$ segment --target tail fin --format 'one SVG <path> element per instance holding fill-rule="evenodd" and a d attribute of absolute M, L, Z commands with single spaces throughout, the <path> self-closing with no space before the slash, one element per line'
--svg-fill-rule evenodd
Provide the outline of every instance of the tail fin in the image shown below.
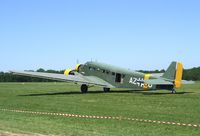
<path fill-rule="evenodd" d="M 170 66 L 169 66 L 167 70 L 162 77 L 170 80 L 174 81 L 174 84 L 176 88 L 180 88 L 181 87 L 182 75 L 183 71 L 183 67 L 182 63 L 178 62 L 172 62 Z"/>

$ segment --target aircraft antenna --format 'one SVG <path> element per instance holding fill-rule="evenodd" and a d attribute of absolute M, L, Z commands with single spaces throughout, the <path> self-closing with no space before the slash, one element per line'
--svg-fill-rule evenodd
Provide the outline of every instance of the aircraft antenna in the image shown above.
<path fill-rule="evenodd" d="M 76 62 L 76 64 L 79 64 L 79 59 L 77 59 Z"/>

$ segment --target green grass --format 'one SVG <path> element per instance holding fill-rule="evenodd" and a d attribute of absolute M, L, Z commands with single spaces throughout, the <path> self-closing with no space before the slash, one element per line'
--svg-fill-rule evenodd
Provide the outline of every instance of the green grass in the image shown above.
<path fill-rule="evenodd" d="M 167 91 L 140 92 L 124 91 L 116 90 L 110 93 L 102 93 L 101 88 L 90 88 L 88 94 L 81 94 L 78 86 L 72 84 L 62 83 L 0 83 L 0 108 L 25 110 L 34 111 L 70 113 L 85 115 L 117 116 L 165 121 L 200 124 L 200 82 L 192 85 L 185 85 L 179 90 L 177 90 L 178 94 L 171 94 Z M 70 118 L 60 116 L 38 115 L 0 111 L 0 132 L 12 132 L 12 133 L 33 135 L 37 134 L 52 135 L 126 135 L 132 135 L 139 136 L 143 135 L 147 136 L 151 135 L 155 136 L 166 135 L 186 136 L 191 135 L 200 135 L 200 127 L 197 128 L 162 124 L 137 122 L 136 121 L 118 120 L 94 119 Z"/>

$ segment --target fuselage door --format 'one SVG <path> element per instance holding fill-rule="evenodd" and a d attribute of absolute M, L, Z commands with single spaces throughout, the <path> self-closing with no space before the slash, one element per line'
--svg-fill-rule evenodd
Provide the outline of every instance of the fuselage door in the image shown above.
<path fill-rule="evenodd" d="M 115 82 L 120 83 L 121 83 L 121 81 L 122 75 L 118 73 L 116 73 L 116 75 Z"/>

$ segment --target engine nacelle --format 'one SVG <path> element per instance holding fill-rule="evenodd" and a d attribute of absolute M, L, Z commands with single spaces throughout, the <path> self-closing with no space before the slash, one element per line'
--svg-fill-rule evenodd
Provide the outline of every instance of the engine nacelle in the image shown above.
<path fill-rule="evenodd" d="M 64 75 L 74 75 L 74 71 L 71 69 L 67 69 L 64 71 Z"/>
<path fill-rule="evenodd" d="M 64 75 L 75 75 L 75 73 L 80 71 L 80 66 L 81 68 L 82 64 L 78 64 L 76 65 L 74 70 L 70 69 L 66 69 L 64 72 Z"/>
<path fill-rule="evenodd" d="M 81 68 L 82 64 L 77 64 L 75 67 L 75 71 L 79 72 L 80 70 L 80 66 Z"/>

